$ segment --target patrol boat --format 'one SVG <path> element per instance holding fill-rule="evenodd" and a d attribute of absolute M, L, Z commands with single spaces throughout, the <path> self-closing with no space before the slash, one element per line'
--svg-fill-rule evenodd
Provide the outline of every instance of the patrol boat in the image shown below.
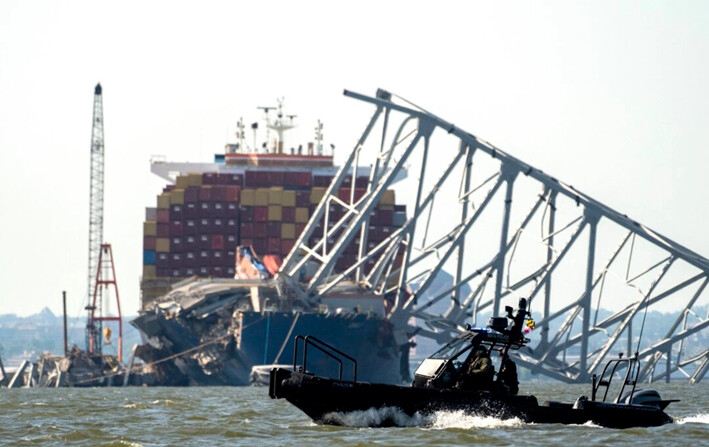
<path fill-rule="evenodd" d="M 522 298 L 514 316 L 512 307 L 506 306 L 507 317 L 492 317 L 486 328 L 469 328 L 423 362 L 417 369 L 411 386 L 404 386 L 357 381 L 357 360 L 321 340 L 310 336 L 295 336 L 293 368 L 273 368 L 270 373 L 269 394 L 272 399 L 283 398 L 304 412 L 318 424 L 348 425 L 345 414 L 359 411 L 397 409 L 409 416 L 429 416 L 439 411 L 463 411 L 467 414 L 505 419 L 517 418 L 526 423 L 584 424 L 588 422 L 605 427 L 621 428 L 659 426 L 674 421 L 664 410 L 673 400 L 663 400 L 657 391 L 636 389 L 639 365 L 636 357 L 619 357 L 608 362 L 600 377 L 593 376 L 590 399 L 583 395 L 573 403 L 547 401 L 540 404 L 534 395 L 521 395 L 513 392 L 515 383 L 482 383 L 477 386 L 460 386 L 471 381 L 463 378 L 472 353 L 482 347 L 487 353 L 500 348 L 505 355 L 509 350 L 518 350 L 530 341 L 522 333 L 528 316 L 526 299 Z M 308 369 L 314 357 L 320 365 L 325 357 L 338 366 L 337 378 L 314 374 Z M 380 411 L 380 417 L 368 421 L 369 426 L 397 426 L 400 420 L 396 411 Z M 616 398 L 609 397 L 612 378 L 626 369 Z M 343 366 L 352 373 L 343 378 Z"/>

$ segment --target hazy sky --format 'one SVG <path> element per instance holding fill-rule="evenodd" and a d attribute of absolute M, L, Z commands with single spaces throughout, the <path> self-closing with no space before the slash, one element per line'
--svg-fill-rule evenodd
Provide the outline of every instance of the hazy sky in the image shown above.
<path fill-rule="evenodd" d="M 325 140 L 337 145 L 340 159 L 349 151 L 372 114 L 370 108 L 342 96 L 343 88 L 373 95 L 378 86 L 395 92 L 690 248 L 708 257 L 709 129 L 709 1 L 416 2 L 329 2 L 27 1 L 2 0 L 0 8 L 0 313 L 32 314 L 47 306 L 59 314 L 62 290 L 67 290 L 70 314 L 84 313 L 88 256 L 89 160 L 93 87 L 99 81 L 104 89 L 106 169 L 104 239 L 113 246 L 124 314 L 135 314 L 139 306 L 139 279 L 142 269 L 142 224 L 145 206 L 152 206 L 164 182 L 149 172 L 150 156 L 160 154 L 173 161 L 210 161 L 213 153 L 222 151 L 238 117 L 257 119 L 256 106 L 275 104 L 275 97 L 285 96 L 287 109 L 301 117 L 303 139 L 309 138 L 316 119 L 325 122 Z"/>

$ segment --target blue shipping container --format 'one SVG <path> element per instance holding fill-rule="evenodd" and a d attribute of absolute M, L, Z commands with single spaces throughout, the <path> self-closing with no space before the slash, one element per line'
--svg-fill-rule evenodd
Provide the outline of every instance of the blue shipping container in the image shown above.
<path fill-rule="evenodd" d="M 153 250 L 144 250 L 143 264 L 146 265 L 155 265 L 156 257 L 156 252 Z"/>

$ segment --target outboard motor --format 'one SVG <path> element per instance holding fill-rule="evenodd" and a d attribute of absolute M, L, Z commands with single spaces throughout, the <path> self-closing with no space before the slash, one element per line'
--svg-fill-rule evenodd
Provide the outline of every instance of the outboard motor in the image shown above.
<path fill-rule="evenodd" d="M 621 397 L 618 403 L 634 405 L 640 405 L 656 407 L 662 409 L 668 405 L 661 398 L 658 391 L 650 389 L 646 390 L 637 390 L 633 393 L 629 392 Z"/>

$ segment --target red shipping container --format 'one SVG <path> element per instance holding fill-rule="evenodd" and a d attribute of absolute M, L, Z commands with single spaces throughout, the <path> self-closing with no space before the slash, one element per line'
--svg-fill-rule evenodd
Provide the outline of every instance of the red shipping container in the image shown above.
<path fill-rule="evenodd" d="M 287 171 L 283 173 L 283 186 L 290 187 L 296 187 L 298 182 L 298 172 L 288 171 Z"/>
<path fill-rule="evenodd" d="M 157 223 L 157 236 L 160 237 L 169 237 L 170 229 L 170 225 L 167 223 Z"/>
<path fill-rule="evenodd" d="M 313 186 L 318 187 L 328 187 L 331 182 L 333 177 L 331 176 L 313 176 Z"/>
<path fill-rule="evenodd" d="M 247 247 L 252 246 L 253 246 L 254 240 L 251 238 L 242 238 L 241 241 L 241 246 Z"/>
<path fill-rule="evenodd" d="M 268 207 L 266 206 L 254 206 L 253 209 L 253 221 L 258 222 L 266 222 L 268 217 Z"/>
<path fill-rule="evenodd" d="M 276 253 L 280 253 L 280 244 L 281 238 L 270 237 L 268 238 L 267 239 L 267 253 L 272 254 Z"/>
<path fill-rule="evenodd" d="M 212 250 L 224 250 L 224 236 L 220 234 L 216 234 L 211 236 L 211 246 Z"/>
<path fill-rule="evenodd" d="M 213 201 L 220 201 L 222 202 L 226 200 L 226 190 L 225 186 L 221 185 L 216 185 L 211 187 L 210 200 Z"/>
<path fill-rule="evenodd" d="M 293 247 L 294 247 L 295 241 L 296 240 L 285 239 L 281 239 L 280 246 L 280 252 L 284 257 L 289 254 Z"/>
<path fill-rule="evenodd" d="M 157 222 L 160 223 L 169 223 L 170 221 L 170 210 L 168 209 L 158 209 L 157 212 Z"/>
<path fill-rule="evenodd" d="M 144 236 L 143 241 L 143 249 L 146 250 L 155 250 L 156 248 L 156 240 L 157 238 L 153 236 Z"/>
<path fill-rule="evenodd" d="M 249 222 L 245 222 L 241 224 L 241 237 L 244 238 L 250 238 L 254 237 L 254 224 Z"/>
<path fill-rule="evenodd" d="M 241 222 L 250 222 L 254 221 L 254 207 L 250 206 L 241 206 L 239 210 L 239 214 Z"/>
<path fill-rule="evenodd" d="M 296 238 L 298 238 L 305 228 L 306 224 L 304 223 L 297 223 L 295 224 Z"/>
<path fill-rule="evenodd" d="M 257 183 L 257 177 L 258 171 L 253 171 L 247 170 L 245 173 L 245 179 L 244 184 L 245 188 L 254 188 L 258 186 Z"/>
<path fill-rule="evenodd" d="M 181 236 L 183 233 L 183 223 L 180 221 L 173 221 L 170 225 L 170 235 L 173 236 Z"/>
<path fill-rule="evenodd" d="M 306 188 L 310 188 L 312 183 L 312 176 L 311 172 L 306 171 L 304 172 L 299 172 L 298 175 L 297 185 L 295 186 Z"/>
<path fill-rule="evenodd" d="M 267 179 L 266 181 L 268 185 L 273 186 L 284 186 L 284 171 L 264 171 L 267 175 Z"/>
<path fill-rule="evenodd" d="M 199 190 L 199 201 L 203 202 L 212 200 L 211 199 L 211 195 L 212 187 L 208 186 L 202 186 Z"/>
<path fill-rule="evenodd" d="M 199 187 L 195 187 L 191 186 L 185 190 L 185 201 L 186 203 L 190 203 L 197 202 L 199 197 Z"/>
<path fill-rule="evenodd" d="M 232 185 L 236 185 L 240 187 L 242 187 L 244 182 L 244 179 L 242 174 L 227 174 L 227 182 L 225 183 Z"/>
<path fill-rule="evenodd" d="M 259 238 L 264 238 L 268 237 L 267 225 L 264 223 L 254 223 L 253 226 L 253 233 L 254 237 Z"/>
<path fill-rule="evenodd" d="M 228 202 L 238 202 L 240 199 L 240 187 L 235 185 L 225 186 L 225 200 Z"/>
<path fill-rule="evenodd" d="M 288 207 L 284 206 L 283 208 L 282 206 L 282 221 L 285 222 L 291 222 L 289 223 L 295 222 L 295 207 Z"/>
<path fill-rule="evenodd" d="M 267 229 L 266 236 L 270 238 L 280 238 L 281 234 L 281 223 L 279 222 L 267 222 L 266 227 Z"/>
<path fill-rule="evenodd" d="M 299 207 L 306 207 L 310 206 L 310 191 L 296 191 L 296 206 Z"/>
<path fill-rule="evenodd" d="M 209 172 L 211 173 L 203 173 L 202 178 L 202 184 L 207 185 L 213 185 L 217 183 L 218 174 L 213 172 Z"/>

